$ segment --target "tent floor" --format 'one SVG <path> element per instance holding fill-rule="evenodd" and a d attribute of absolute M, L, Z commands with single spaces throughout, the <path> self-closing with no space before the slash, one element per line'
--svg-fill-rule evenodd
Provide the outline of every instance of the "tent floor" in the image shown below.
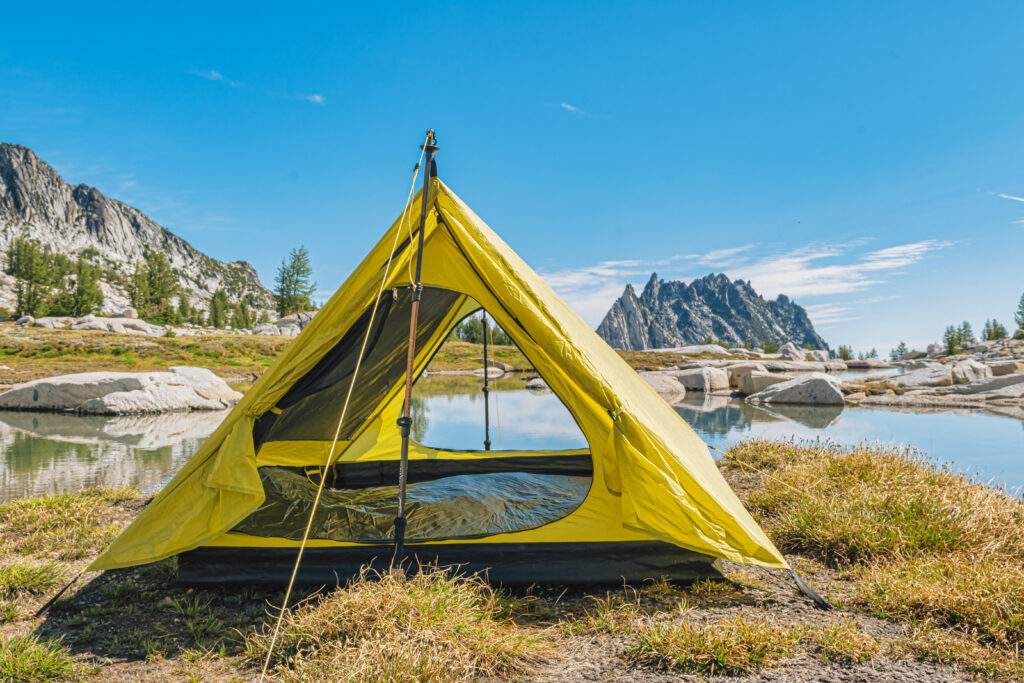
<path fill-rule="evenodd" d="M 652 542 L 436 544 L 413 545 L 407 548 L 407 567 L 419 564 L 458 565 L 460 573 L 484 575 L 491 583 L 504 585 L 545 584 L 572 584 L 576 585 L 619 584 L 663 577 L 676 582 L 690 582 L 702 578 L 720 576 L 712 564 L 713 558 L 666 543 Z M 178 582 L 191 585 L 209 585 L 239 583 L 281 585 L 289 580 L 296 554 L 296 548 L 203 547 L 178 555 Z M 302 584 L 337 584 L 357 575 L 364 564 L 379 569 L 387 568 L 392 552 L 391 546 L 306 548 L 297 581 Z"/>

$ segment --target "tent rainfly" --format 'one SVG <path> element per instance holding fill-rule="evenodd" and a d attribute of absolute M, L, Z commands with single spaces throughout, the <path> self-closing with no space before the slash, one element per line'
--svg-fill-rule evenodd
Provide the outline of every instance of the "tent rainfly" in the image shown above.
<path fill-rule="evenodd" d="M 715 557 L 777 569 L 789 566 L 722 477 L 700 438 L 533 270 L 440 179 L 428 153 L 423 189 L 323 308 L 199 450 L 89 569 L 104 570 L 143 564 L 178 555 L 180 580 L 199 583 L 282 582 L 288 579 L 300 545 L 308 535 L 298 581 L 308 583 L 344 581 L 366 563 L 387 566 L 396 544 L 396 517 L 400 517 L 407 557 L 482 571 L 497 583 L 599 583 L 662 577 L 685 580 L 713 572 L 710 563 Z M 587 449 L 535 451 L 447 450 L 407 442 L 407 468 L 401 466 L 406 379 L 418 377 L 457 323 L 481 308 L 503 328 L 574 418 L 586 440 Z M 405 468 L 406 509 L 399 515 L 399 476 Z M 418 298 L 417 322 L 410 327 L 411 309 Z"/>

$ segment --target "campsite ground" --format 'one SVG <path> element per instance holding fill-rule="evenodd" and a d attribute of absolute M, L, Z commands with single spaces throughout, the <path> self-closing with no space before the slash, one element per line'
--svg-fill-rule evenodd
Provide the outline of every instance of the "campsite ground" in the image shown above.
<path fill-rule="evenodd" d="M 1018 650 L 1024 637 L 1024 504 L 1000 492 L 893 453 L 755 442 L 734 447 L 720 463 L 726 478 L 803 576 L 838 607 L 822 613 L 795 591 L 786 574 L 721 562 L 722 578 L 685 587 L 663 583 L 587 590 L 552 588 L 496 593 L 479 582 L 455 579 L 438 572 L 412 580 L 359 581 L 348 588 L 314 595 L 286 622 L 274 662 L 274 678 L 302 680 L 472 680 L 677 680 L 685 676 L 729 676 L 731 680 L 962 680 L 977 677 L 1020 679 L 1024 669 Z M 44 618 L 31 616 L 44 599 L 77 573 L 146 503 L 133 490 L 105 490 L 4 503 L 0 514 L 0 680 L 92 679 L 97 680 L 250 680 L 257 672 L 267 644 L 268 606 L 280 602 L 282 594 L 244 588 L 194 589 L 173 585 L 174 560 L 123 571 L 84 575 Z"/>
<path fill-rule="evenodd" d="M 0 324 L 0 387 L 30 380 L 75 372 L 100 371 L 135 371 L 158 370 L 177 365 L 189 365 L 208 368 L 231 383 L 243 387 L 256 379 L 273 363 L 276 356 L 292 342 L 293 338 L 277 336 L 218 334 L 190 337 L 151 337 L 103 332 L 23 327 L 8 322 Z M 480 346 L 462 342 L 448 341 L 434 358 L 431 367 L 436 370 L 472 370 L 481 368 Z M 652 369 L 680 362 L 683 358 L 673 354 L 642 352 L 621 352 L 627 361 L 639 369 Z M 518 350 L 511 346 L 493 346 L 491 358 L 517 370 L 529 370 L 530 365 Z"/>

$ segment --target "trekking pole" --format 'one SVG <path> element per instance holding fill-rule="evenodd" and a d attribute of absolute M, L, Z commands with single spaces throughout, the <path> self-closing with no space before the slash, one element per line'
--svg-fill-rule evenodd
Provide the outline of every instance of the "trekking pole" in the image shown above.
<path fill-rule="evenodd" d="M 482 391 L 484 396 L 485 418 L 484 422 L 485 432 L 484 447 L 485 451 L 490 451 L 491 445 L 489 426 L 489 372 L 488 349 L 488 324 L 486 311 L 482 311 L 482 329 L 483 351 L 483 370 L 484 370 Z"/>
<path fill-rule="evenodd" d="M 401 416 L 397 421 L 401 435 L 401 446 L 399 468 L 399 486 L 398 511 L 394 523 L 394 553 L 390 564 L 400 563 L 404 550 L 406 522 L 406 495 L 408 475 L 408 453 L 412 421 L 411 414 L 411 404 L 419 307 L 422 296 L 422 265 L 426 220 L 429 203 L 430 182 L 436 175 L 434 156 L 438 149 L 433 129 L 427 131 L 426 141 L 422 147 L 425 157 L 422 194 L 416 252 L 415 277 L 412 285 L 412 299 L 411 303 L 405 379 L 405 391 Z"/>

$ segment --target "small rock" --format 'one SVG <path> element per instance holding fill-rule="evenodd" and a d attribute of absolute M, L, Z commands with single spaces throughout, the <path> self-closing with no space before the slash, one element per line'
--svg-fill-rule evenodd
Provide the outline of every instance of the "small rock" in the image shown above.
<path fill-rule="evenodd" d="M 806 360 L 807 351 L 799 348 L 792 342 L 788 342 L 779 348 L 779 352 L 783 358 L 796 361 L 802 361 Z"/>
<path fill-rule="evenodd" d="M 541 377 L 533 377 L 528 380 L 525 385 L 525 389 L 536 390 L 544 390 L 549 388 L 546 383 Z"/>
<path fill-rule="evenodd" d="M 738 363 L 724 367 L 727 373 L 730 387 L 738 388 L 740 384 L 742 376 L 754 372 L 768 372 L 764 364 L 749 362 L 747 363 Z"/>

